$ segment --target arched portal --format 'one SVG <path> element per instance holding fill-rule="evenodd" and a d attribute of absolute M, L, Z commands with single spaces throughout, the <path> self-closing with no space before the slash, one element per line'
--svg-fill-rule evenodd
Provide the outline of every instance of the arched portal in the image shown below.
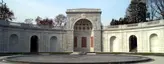
<path fill-rule="evenodd" d="M 157 34 L 154 34 L 150 35 L 150 40 L 149 38 L 150 42 L 150 52 L 160 52 L 159 50 L 159 46 L 158 42 L 159 44 L 158 39 L 158 35 Z"/>
<path fill-rule="evenodd" d="M 57 41 L 57 37 L 56 36 L 52 36 L 50 39 L 50 52 L 57 52 L 57 46 L 58 48 Z"/>
<path fill-rule="evenodd" d="M 79 52 L 90 52 L 91 48 L 95 47 L 92 45 L 94 45 L 93 40 L 94 39 L 92 35 L 93 35 L 92 27 L 93 29 L 92 24 L 89 20 L 85 19 L 81 19 L 77 21 L 74 26 L 74 51 Z"/>
<path fill-rule="evenodd" d="M 129 37 L 129 52 L 137 52 L 137 37 L 134 35 L 133 35 Z"/>
<path fill-rule="evenodd" d="M 9 44 L 10 52 L 14 52 L 19 51 L 18 47 L 17 43 L 18 45 L 18 36 L 16 34 L 12 34 L 9 39 Z"/>
<path fill-rule="evenodd" d="M 35 35 L 31 37 L 31 43 L 30 48 L 30 52 L 38 52 L 38 37 Z"/>

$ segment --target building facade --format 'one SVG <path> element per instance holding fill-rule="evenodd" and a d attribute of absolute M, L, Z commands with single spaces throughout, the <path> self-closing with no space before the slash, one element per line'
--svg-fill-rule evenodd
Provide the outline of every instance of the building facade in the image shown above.
<path fill-rule="evenodd" d="M 1 53 L 6 52 L 141 52 L 160 53 L 164 53 L 164 42 L 163 44 L 164 38 L 164 20 L 160 20 L 156 21 L 148 22 L 133 24 L 124 25 L 108 26 L 102 26 L 101 21 L 101 13 L 102 13 L 100 9 L 92 9 L 83 8 L 79 9 L 69 9 L 66 11 L 68 19 L 68 21 L 65 26 L 50 28 L 43 28 L 39 26 L 36 25 L 19 23 L 5 21 L 1 20 L 0 23 L 0 51 Z"/>

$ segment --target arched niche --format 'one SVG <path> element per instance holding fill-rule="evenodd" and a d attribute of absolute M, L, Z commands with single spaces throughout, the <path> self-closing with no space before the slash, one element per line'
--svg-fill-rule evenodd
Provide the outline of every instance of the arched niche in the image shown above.
<path fill-rule="evenodd" d="M 50 52 L 57 52 L 57 47 L 58 49 L 59 45 L 57 45 L 57 37 L 56 36 L 52 36 L 50 39 Z"/>
<path fill-rule="evenodd" d="M 110 52 L 116 52 L 118 50 L 115 48 L 118 48 L 118 44 L 117 43 L 115 35 L 114 37 L 113 35 L 110 39 Z"/>
<path fill-rule="evenodd" d="M 159 45 L 160 45 L 158 41 L 158 35 L 156 34 L 151 34 L 149 39 L 150 43 L 150 52 L 160 52 L 158 51 L 159 49 Z"/>
<path fill-rule="evenodd" d="M 11 36 L 10 34 L 9 41 L 9 51 L 11 52 L 15 52 L 19 51 L 18 48 L 20 47 L 16 46 L 19 44 L 18 37 L 16 34 L 12 34 Z"/>

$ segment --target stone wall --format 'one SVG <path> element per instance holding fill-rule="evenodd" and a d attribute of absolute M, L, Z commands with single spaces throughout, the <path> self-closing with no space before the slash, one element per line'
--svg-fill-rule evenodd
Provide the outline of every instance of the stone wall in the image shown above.
<path fill-rule="evenodd" d="M 31 37 L 35 35 L 36 36 L 38 37 L 38 52 L 74 52 L 74 26 L 77 21 L 82 19 L 86 19 L 90 21 L 92 23 L 93 27 L 91 34 L 91 36 L 93 36 L 94 47 L 92 48 L 90 48 L 90 52 L 129 52 L 129 37 L 133 35 L 137 37 L 137 52 L 143 52 L 160 53 L 164 53 L 164 42 L 163 44 L 164 38 L 164 20 L 160 20 L 156 21 L 142 23 L 132 24 L 123 25 L 111 26 L 106 26 L 102 27 L 101 22 L 101 10 L 99 9 L 68 9 L 66 13 L 67 13 L 68 21 L 66 25 L 67 26 L 62 27 L 46 28 L 40 27 L 36 25 L 20 23 L 11 22 L 0 20 L 0 52 L 30 52 Z M 55 44 L 49 40 L 53 37 L 55 37 L 57 40 L 54 41 Z M 86 35 L 85 33 L 81 33 L 81 35 Z M 86 46 L 90 46 L 89 44 Z M 10 36 L 13 35 L 12 37 Z M 110 43 L 113 42 L 112 44 Z M 53 46 L 54 44 L 54 47 L 51 46 Z"/>
<path fill-rule="evenodd" d="M 93 27 L 92 31 L 93 29 L 93 34 L 92 34 L 94 41 L 94 47 L 91 52 L 99 52 L 103 51 L 101 49 L 101 10 L 99 9 L 89 9 L 85 8 L 87 9 L 69 9 L 66 11 L 68 19 L 68 21 L 66 25 L 66 30 L 69 30 L 66 32 L 70 33 L 67 35 L 70 36 L 68 40 L 70 41 L 67 41 L 69 44 L 68 43 L 69 47 L 73 47 L 73 43 L 74 39 L 73 40 L 74 36 L 74 27 L 75 23 L 82 19 L 85 19 L 90 21 Z M 73 52 L 73 48 L 69 48 L 71 52 L 72 50 Z"/>
<path fill-rule="evenodd" d="M 66 40 L 65 42 L 66 31 L 65 30 L 60 28 L 56 29 L 43 28 L 35 27 L 28 27 L 30 26 L 24 27 L 26 26 L 22 27 L 21 25 L 23 24 L 19 23 L 18 24 L 16 23 L 12 23 L 12 25 L 9 21 L 8 24 L 5 25 L 1 24 L 0 29 L 1 27 L 0 32 L 0 52 L 30 52 L 30 43 L 31 43 L 30 41 L 32 36 L 36 35 L 38 38 L 38 52 L 64 52 L 65 46 L 65 45 Z M 57 37 L 57 42 L 53 42 L 56 43 L 57 43 L 57 47 L 54 47 L 58 49 L 55 51 L 50 51 L 50 38 L 53 36 Z M 18 36 L 18 42 L 16 43 L 12 43 L 10 39 L 10 36 L 14 34 Z M 8 22 L 6 21 L 1 21 L 0 23 L 3 22 Z M 55 44 L 54 46 L 56 46 Z"/>
<path fill-rule="evenodd" d="M 104 27 L 103 32 L 103 51 L 106 52 L 110 52 L 110 38 L 113 36 L 115 36 L 117 40 L 117 43 L 120 43 L 116 45 L 119 46 L 113 49 L 117 49 L 119 50 L 115 52 L 129 52 L 129 38 L 131 35 L 135 35 L 137 38 L 137 51 L 140 52 L 145 52 L 160 53 L 164 53 L 164 43 L 163 45 L 164 37 L 164 20 L 160 20 L 156 21 L 149 22 L 134 24 L 124 25 L 112 26 Z M 151 41 L 150 37 L 152 34 L 156 34 L 157 36 L 157 40 L 152 42 L 149 41 Z M 152 52 L 151 50 L 152 48 Z"/>

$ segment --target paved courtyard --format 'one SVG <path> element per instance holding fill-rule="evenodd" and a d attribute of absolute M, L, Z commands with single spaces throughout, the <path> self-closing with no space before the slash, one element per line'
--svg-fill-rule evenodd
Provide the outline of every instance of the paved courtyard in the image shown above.
<path fill-rule="evenodd" d="M 153 59 L 154 59 L 154 61 L 143 63 L 137 63 L 140 64 L 164 64 L 164 56 L 145 56 Z"/>
<path fill-rule="evenodd" d="M 160 56 L 144 56 L 147 57 L 154 59 L 154 61 L 147 62 L 139 63 L 134 63 L 137 64 L 163 64 L 164 60 L 164 57 Z M 14 63 L 4 62 L 0 62 L 0 64 L 12 64 Z M 0 59 L 4 58 L 5 57 L 0 57 Z M 42 56 L 43 60 L 45 57 L 43 58 Z M 107 59 L 103 59 L 106 60 L 107 60 Z M 30 60 L 32 60 L 31 58 Z M 18 64 L 17 62 L 16 64 Z M 74 57 L 75 57 L 75 56 L 74 55 Z M 18 58 L 17 57 L 17 59 L 18 59 Z M 20 57 L 20 59 L 21 59 L 21 58 Z M 26 59 L 27 59 L 27 58 L 26 57 Z M 70 59 L 71 59 L 71 58 L 70 57 Z M 97 60 L 98 60 L 98 59 L 97 58 Z M 108 60 L 109 60 L 110 59 L 108 59 Z M 22 63 L 21 62 L 21 64 L 22 64 Z"/>

